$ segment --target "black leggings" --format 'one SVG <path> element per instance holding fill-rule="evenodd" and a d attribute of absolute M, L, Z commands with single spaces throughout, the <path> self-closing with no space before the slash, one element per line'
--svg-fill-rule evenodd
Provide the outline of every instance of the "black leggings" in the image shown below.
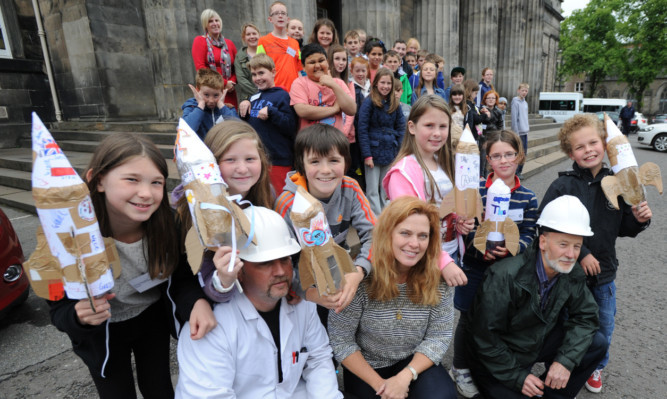
<path fill-rule="evenodd" d="M 137 398 L 131 362 L 131 354 L 134 353 L 139 390 L 145 399 L 158 398 L 174 398 L 174 392 L 171 379 L 169 356 L 170 335 L 167 314 L 159 300 L 137 316 L 128 320 L 109 324 L 109 358 L 104 371 L 105 378 L 98 375 L 91 375 L 99 393 L 101 399 L 124 398 Z"/>

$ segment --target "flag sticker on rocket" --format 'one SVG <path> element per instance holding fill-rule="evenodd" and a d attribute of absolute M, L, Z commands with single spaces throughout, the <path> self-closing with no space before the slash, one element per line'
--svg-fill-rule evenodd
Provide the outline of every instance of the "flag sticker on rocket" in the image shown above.
<path fill-rule="evenodd" d="M 250 221 L 236 202 L 245 203 L 241 199 L 228 196 L 227 186 L 221 175 L 218 163 L 211 151 L 183 119 L 180 119 L 174 150 L 177 167 L 185 190 L 193 224 L 193 229 L 199 237 L 199 242 L 186 238 L 186 249 L 190 265 L 194 274 L 199 271 L 201 258 L 204 248 L 215 251 L 221 246 L 226 245 L 233 247 L 235 254 L 237 240 L 244 246 L 256 241 L 252 233 Z M 230 258 L 230 268 L 233 267 L 234 257 Z"/>
<path fill-rule="evenodd" d="M 663 191 L 660 168 L 654 163 L 648 162 L 639 167 L 627 137 L 623 135 L 610 118 L 605 113 L 604 120 L 604 126 L 607 133 L 606 146 L 607 153 L 614 175 L 604 177 L 601 182 L 601 186 L 605 195 L 615 209 L 620 209 L 618 203 L 618 196 L 622 196 L 627 205 L 635 206 L 646 199 L 644 185 L 654 185 L 662 195 Z"/>
<path fill-rule="evenodd" d="M 509 207 L 511 199 L 511 189 L 500 179 L 496 179 L 496 181 L 488 188 L 484 222 L 480 225 L 476 231 L 473 244 L 480 252 L 485 253 L 499 247 L 505 247 L 512 255 L 516 255 L 519 248 L 519 231 L 517 226 L 509 216 Z"/>
<path fill-rule="evenodd" d="M 115 279 L 121 272 L 115 245 L 112 239 L 102 237 L 88 189 L 67 158 L 37 115 L 33 112 L 32 145 L 33 153 L 32 192 L 41 226 L 37 232 L 37 247 L 25 265 L 33 289 L 38 296 L 51 300 L 59 300 L 65 296 L 75 300 L 88 298 L 92 302 L 92 298 L 103 294 L 113 288 Z"/>
<path fill-rule="evenodd" d="M 466 126 L 458 143 L 456 148 L 455 163 L 455 181 L 454 190 L 450 191 L 443 199 L 440 209 L 440 216 L 444 217 L 455 211 L 459 217 L 469 218 L 476 217 L 481 221 L 482 204 L 478 189 L 479 185 L 480 177 L 479 169 L 480 165 L 480 156 L 478 147 L 469 128 Z"/>

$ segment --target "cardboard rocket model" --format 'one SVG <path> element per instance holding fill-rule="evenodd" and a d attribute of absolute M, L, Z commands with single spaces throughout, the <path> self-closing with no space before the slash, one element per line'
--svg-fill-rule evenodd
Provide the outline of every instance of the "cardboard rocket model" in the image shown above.
<path fill-rule="evenodd" d="M 74 169 L 38 116 L 33 112 L 32 131 L 33 165 L 32 178 L 32 192 L 41 226 L 37 232 L 37 247 L 28 261 L 24 264 L 33 289 L 38 296 L 51 300 L 58 300 L 66 296 L 73 300 L 89 299 L 94 310 L 92 298 L 104 294 L 114 286 L 114 278 L 120 274 L 120 266 L 115 245 L 112 239 L 102 237 L 87 186 Z"/>
<path fill-rule="evenodd" d="M 607 137 L 607 152 L 614 175 L 602 178 L 601 185 L 604 193 L 615 209 L 619 209 L 618 196 L 620 195 L 628 205 L 635 206 L 645 200 L 645 194 L 644 185 L 653 185 L 658 189 L 659 193 L 663 194 L 663 188 L 659 166 L 649 161 L 639 168 L 627 137 L 623 135 L 609 117 L 605 114 L 604 121 Z"/>
<path fill-rule="evenodd" d="M 290 216 L 302 248 L 299 260 L 299 273 L 302 286 L 304 290 L 315 284 L 320 295 L 332 295 L 342 288 L 345 274 L 356 270 L 348 252 L 334 242 L 322 204 L 302 187 L 297 187 Z"/>
<path fill-rule="evenodd" d="M 519 248 L 519 231 L 517 226 L 514 222 L 508 215 L 511 194 L 511 190 L 501 179 L 497 179 L 487 190 L 487 197 L 485 215 L 485 221 L 477 228 L 474 239 L 474 246 L 482 253 L 493 249 L 497 246 L 501 246 L 507 248 L 512 255 L 516 255 Z"/>
<path fill-rule="evenodd" d="M 454 189 L 443 198 L 440 209 L 440 216 L 443 217 L 455 211 L 459 217 L 469 218 L 476 217 L 481 220 L 482 203 L 478 188 L 479 188 L 480 172 L 479 174 L 480 162 L 480 154 L 477 145 L 469 128 L 466 126 L 456 147 L 455 162 L 455 180 Z"/>
<path fill-rule="evenodd" d="M 210 150 L 184 120 L 180 118 L 174 152 L 178 170 L 184 187 L 192 218 L 194 230 L 197 234 L 201 245 L 213 251 L 224 245 L 234 247 L 238 241 L 248 244 L 248 238 L 250 234 L 250 222 L 238 204 L 228 198 L 227 186 L 222 178 L 217 161 Z M 192 259 L 190 253 L 198 251 L 200 256 L 204 248 L 200 247 L 196 249 L 189 245 L 187 258 Z M 189 262 L 194 273 L 199 272 L 200 262 Z M 186 239 L 186 245 L 194 240 Z M 255 238 L 251 237 L 252 242 L 256 242 Z"/>

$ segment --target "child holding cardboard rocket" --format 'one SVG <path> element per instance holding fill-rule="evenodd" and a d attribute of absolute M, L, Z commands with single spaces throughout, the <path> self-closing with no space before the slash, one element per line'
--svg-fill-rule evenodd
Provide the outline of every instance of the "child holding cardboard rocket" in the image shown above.
<path fill-rule="evenodd" d="M 634 237 L 649 226 L 652 213 L 646 201 L 631 206 L 622 201 L 618 201 L 620 210 L 614 209 L 605 196 L 601 184 L 604 177 L 614 175 L 614 172 L 603 164 L 605 152 L 605 138 L 609 132 L 605 132 L 601 123 L 594 115 L 588 114 L 576 115 L 565 123 L 558 134 L 562 150 L 574 161 L 572 170 L 559 172 L 559 177 L 551 184 L 542 201 L 540 209 L 555 198 L 566 194 L 573 195 L 580 199 L 589 212 L 594 236 L 584 238 L 579 261 L 587 275 L 587 282 L 599 306 L 600 330 L 610 341 L 614 328 L 614 318 L 616 311 L 615 279 L 618 266 L 615 248 L 616 238 L 623 236 Z M 601 372 L 608 362 L 609 352 L 585 385 L 590 392 L 600 392 L 602 387 Z"/>
<path fill-rule="evenodd" d="M 473 397 L 477 390 L 470 376 L 470 371 L 464 355 L 465 328 L 467 321 L 466 315 L 486 271 L 496 260 L 521 253 L 530 246 L 535 238 L 538 202 L 535 193 L 524 186 L 516 175 L 516 169 L 525 161 L 525 154 L 518 135 L 508 129 L 490 133 L 485 140 L 485 149 L 487 164 L 492 170 L 488 177 L 479 180 L 479 190 L 486 209 L 484 221 L 480 220 L 475 229 L 465 237 L 466 249 L 463 259 L 463 268 L 468 280 L 468 285 L 456 287 L 454 305 L 461 313 L 454 337 L 454 357 L 450 374 L 457 384 L 459 391 L 466 397 Z M 501 225 L 512 225 L 513 230 L 500 228 Z"/>

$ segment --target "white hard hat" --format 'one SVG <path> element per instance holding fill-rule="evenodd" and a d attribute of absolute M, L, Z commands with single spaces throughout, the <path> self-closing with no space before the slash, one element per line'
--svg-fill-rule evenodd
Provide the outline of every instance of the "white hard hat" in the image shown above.
<path fill-rule="evenodd" d="M 254 235 L 256 239 L 257 245 L 250 243 L 247 247 L 240 250 L 239 257 L 243 260 L 253 262 L 264 262 L 278 259 L 298 253 L 301 249 L 300 245 L 290 234 L 288 226 L 282 217 L 277 213 L 272 210 L 262 207 L 250 207 L 243 210 L 245 214 L 254 226 Z"/>
<path fill-rule="evenodd" d="M 590 227 L 590 219 L 588 211 L 578 198 L 570 195 L 563 195 L 553 200 L 546 205 L 543 210 L 540 217 L 537 221 L 538 225 L 560 232 L 580 236 L 591 236 L 594 234 Z"/>

